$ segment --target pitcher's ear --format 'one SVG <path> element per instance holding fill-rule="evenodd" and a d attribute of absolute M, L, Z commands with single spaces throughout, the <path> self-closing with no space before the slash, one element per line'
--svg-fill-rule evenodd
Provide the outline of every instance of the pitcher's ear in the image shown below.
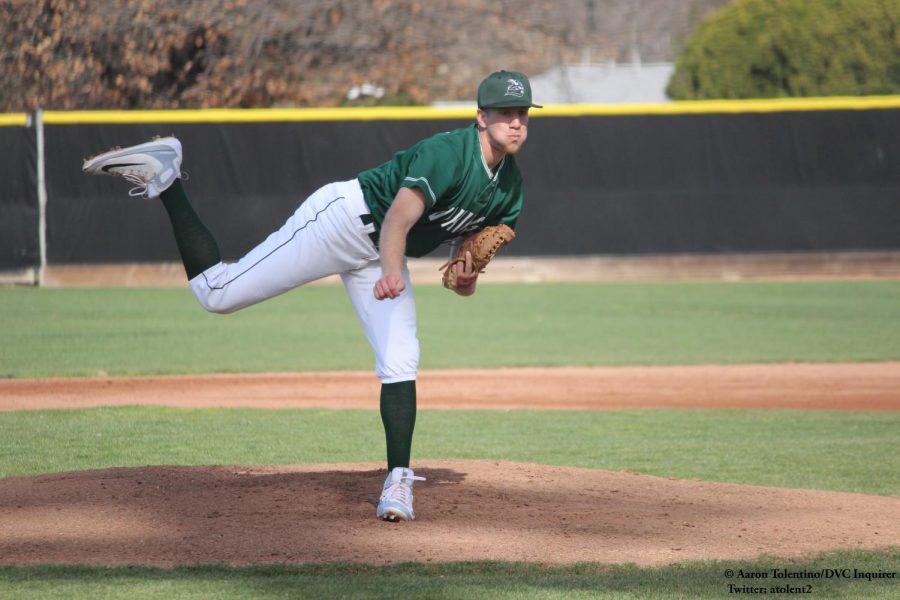
<path fill-rule="evenodd" d="M 478 126 L 483 129 L 487 127 L 487 121 L 486 123 L 487 115 L 487 109 L 477 108 L 476 119 Z"/>

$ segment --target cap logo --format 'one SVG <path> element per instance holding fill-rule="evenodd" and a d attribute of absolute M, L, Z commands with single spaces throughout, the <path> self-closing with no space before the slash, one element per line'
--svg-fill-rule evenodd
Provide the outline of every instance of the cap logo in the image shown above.
<path fill-rule="evenodd" d="M 523 84 L 519 81 L 511 78 L 507 80 L 508 86 L 506 91 L 505 96 L 512 96 L 518 98 L 522 98 L 525 93 L 525 89 Z"/>

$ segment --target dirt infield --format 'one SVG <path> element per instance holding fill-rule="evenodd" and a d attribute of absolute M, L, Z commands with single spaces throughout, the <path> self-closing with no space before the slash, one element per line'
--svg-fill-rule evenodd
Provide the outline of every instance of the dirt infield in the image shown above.
<path fill-rule="evenodd" d="M 436 562 L 483 559 L 564 564 L 585 561 L 653 565 L 697 559 L 748 559 L 766 554 L 791 558 L 831 549 L 874 549 L 897 544 L 900 539 L 900 498 L 668 479 L 630 473 L 489 461 L 428 461 L 413 465 L 428 481 L 417 485 L 417 522 L 386 524 L 374 519 L 376 494 L 385 475 L 380 465 L 215 466 L 122 468 L 0 479 L 0 564 L 72 563 L 102 565 L 138 564 L 168 566 L 203 563 L 238 565 L 348 561 L 381 564 L 409 561 Z M 900 411 L 900 362 L 852 365 L 761 365 L 722 367 L 515 369 L 492 371 L 434 371 L 421 374 L 421 408 L 547 408 L 558 409 L 683 408 L 774 408 Z M 148 378 L 109 378 L 0 381 L 0 409 L 64 408 L 140 403 L 181 406 L 326 407 L 376 407 L 378 383 L 368 372 Z"/>
<path fill-rule="evenodd" d="M 420 408 L 463 409 L 494 409 L 531 408 L 538 409 L 765 408 L 900 411 L 900 362 L 853 364 L 795 364 L 665 367 L 616 367 L 423 371 L 419 378 L 418 392 Z M 190 407 L 325 408 L 377 408 L 379 384 L 371 372 L 298 373 L 28 380 L 0 380 L 0 410 L 79 408 L 94 406 L 140 404 Z"/>

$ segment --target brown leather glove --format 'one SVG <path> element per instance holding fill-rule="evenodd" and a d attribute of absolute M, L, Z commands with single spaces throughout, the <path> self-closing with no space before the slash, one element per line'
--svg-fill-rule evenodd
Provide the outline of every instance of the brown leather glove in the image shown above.
<path fill-rule="evenodd" d="M 467 251 L 471 253 L 473 270 L 477 273 L 482 273 L 487 265 L 499 250 L 515 238 L 515 232 L 509 227 L 503 224 L 495 226 L 489 226 L 468 236 L 462 240 L 453 258 L 439 268 L 443 273 L 442 282 L 444 287 L 456 291 L 457 285 L 457 275 L 453 265 L 460 262 L 465 263 Z"/>

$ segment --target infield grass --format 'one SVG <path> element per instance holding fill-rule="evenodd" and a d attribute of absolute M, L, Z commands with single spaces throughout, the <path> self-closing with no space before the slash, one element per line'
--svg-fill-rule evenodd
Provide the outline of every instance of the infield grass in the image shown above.
<path fill-rule="evenodd" d="M 900 455 L 896 451 L 900 413 L 808 411 L 666 410 L 628 411 L 461 411 L 427 410 L 419 413 L 413 449 L 416 463 L 426 466 L 429 459 L 490 459 L 639 472 L 658 476 L 889 495 L 900 493 L 896 474 L 900 472 Z M 162 407 L 113 407 L 72 410 L 0 412 L 0 436 L 5 451 L 0 456 L 0 477 L 118 466 L 221 464 L 291 464 L 383 461 L 384 440 L 378 410 L 338 410 L 179 409 Z"/>
<path fill-rule="evenodd" d="M 460 298 L 434 285 L 416 288 L 423 369 L 519 366 L 695 364 L 710 363 L 881 361 L 900 359 L 900 282 L 888 281 L 619 284 L 484 284 L 472 298 Z M 372 369 L 373 360 L 354 313 L 341 286 L 310 286 L 228 316 L 206 314 L 186 289 L 56 289 L 0 288 L 0 377 L 20 377 Z"/>
<path fill-rule="evenodd" d="M 255 600 L 345 598 L 387 599 L 407 598 L 448 599 L 520 599 L 539 600 L 562 599 L 708 599 L 760 595 L 732 591 L 729 585 L 762 587 L 777 597 L 807 597 L 819 599 L 896 599 L 897 579 L 872 579 L 847 577 L 775 579 L 776 572 L 824 573 L 826 569 L 860 573 L 900 572 L 900 550 L 881 553 L 857 551 L 828 553 L 803 560 L 765 559 L 750 561 L 714 561 L 692 562 L 657 568 L 640 568 L 633 566 L 574 565 L 561 567 L 485 562 L 427 565 L 410 563 L 386 567 L 345 564 L 235 568 L 204 566 L 166 570 L 149 568 L 33 567 L 0 567 L 0 598 L 24 598 L 94 600 L 101 598 L 155 599 L 200 598 L 208 600 Z M 740 579 L 741 571 L 768 574 L 768 579 Z M 778 594 L 776 588 L 789 586 L 798 591 Z"/>

